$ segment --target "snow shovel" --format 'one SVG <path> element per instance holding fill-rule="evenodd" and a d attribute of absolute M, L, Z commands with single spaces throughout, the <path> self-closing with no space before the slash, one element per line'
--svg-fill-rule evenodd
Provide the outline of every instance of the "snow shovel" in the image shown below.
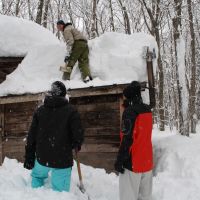
<path fill-rule="evenodd" d="M 78 186 L 81 192 L 87 195 L 88 196 L 88 200 L 91 200 L 89 196 L 86 192 L 84 185 L 83 186 L 82 176 L 80 164 L 79 158 L 78 157 L 78 153 L 76 149 L 75 151 L 75 159 L 77 164 L 77 168 L 79 179 L 80 185 Z"/>

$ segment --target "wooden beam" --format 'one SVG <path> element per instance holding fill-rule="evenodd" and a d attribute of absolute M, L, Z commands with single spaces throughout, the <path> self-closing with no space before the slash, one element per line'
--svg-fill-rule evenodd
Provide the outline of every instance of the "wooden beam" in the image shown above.
<path fill-rule="evenodd" d="M 0 57 L 0 62 L 6 63 L 13 62 L 21 62 L 24 58 L 24 56 L 20 57 Z"/>
<path fill-rule="evenodd" d="M 3 143 L 4 129 L 4 105 L 0 105 L 0 164 L 2 164 L 3 160 Z"/>
<path fill-rule="evenodd" d="M 116 85 L 116 84 L 114 85 L 101 86 L 93 87 L 81 88 L 69 89 L 67 93 L 69 96 L 69 98 L 73 98 L 89 96 L 107 95 L 122 94 L 123 90 L 128 84 L 124 84 Z M 18 103 L 22 102 L 35 101 L 42 101 L 40 100 L 44 99 L 45 95 L 46 92 L 42 93 L 32 94 L 25 93 L 27 94 L 15 95 L 10 95 L 2 97 L 0 97 L 0 105 L 3 104 Z M 145 90 L 146 84 L 146 82 L 141 82 L 141 83 L 143 90 Z"/>
<path fill-rule="evenodd" d="M 0 106 L 1 104 L 5 104 L 18 103 L 23 102 L 38 101 L 42 101 L 40 100 L 44 99 L 45 93 L 40 93 L 36 94 L 31 94 L 15 95 L 11 95 L 4 97 L 0 97 Z"/>
<path fill-rule="evenodd" d="M 115 84 L 113 85 L 99 86 L 95 87 L 81 88 L 73 89 L 69 89 L 68 92 L 69 97 L 73 98 L 78 97 L 91 96 L 106 95 L 111 94 L 109 95 L 116 94 L 122 94 L 123 90 L 128 84 L 118 84 L 120 85 Z M 143 91 L 146 86 L 146 82 L 141 82 L 141 84 L 143 89 Z"/>

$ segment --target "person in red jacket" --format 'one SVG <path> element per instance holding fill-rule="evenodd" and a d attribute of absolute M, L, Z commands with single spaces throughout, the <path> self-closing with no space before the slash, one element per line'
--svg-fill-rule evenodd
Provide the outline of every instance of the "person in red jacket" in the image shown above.
<path fill-rule="evenodd" d="M 115 169 L 119 174 L 119 188 L 120 200 L 150 200 L 152 193 L 152 180 L 153 158 L 153 154 L 151 138 L 152 134 L 152 116 L 151 107 L 143 103 L 141 95 L 141 87 L 139 82 L 134 81 L 124 89 L 123 94 L 125 98 L 123 106 L 124 106 L 124 111 L 122 117 L 122 124 L 120 134 L 121 141 L 117 157 L 115 164 Z"/>

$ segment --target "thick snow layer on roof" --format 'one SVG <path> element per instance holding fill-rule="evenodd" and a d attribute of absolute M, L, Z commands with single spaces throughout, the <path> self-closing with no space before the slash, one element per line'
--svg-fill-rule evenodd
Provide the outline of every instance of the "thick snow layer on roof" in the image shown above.
<path fill-rule="evenodd" d="M 0 57 L 17 56 L 22 56 L 26 55 L 33 46 L 49 44 L 59 44 L 59 40 L 49 31 L 41 26 L 31 21 L 15 17 L 10 16 L 0 15 Z"/>
<path fill-rule="evenodd" d="M 0 85 L 0 96 L 5 96 L 9 94 L 14 94 L 35 93 L 47 91 L 50 87 L 51 83 L 56 80 L 61 80 L 62 74 L 59 70 L 59 66 L 64 64 L 63 63 L 66 51 L 65 45 L 59 42 L 51 32 L 32 22 L 12 17 L 8 17 L 0 15 L 0 27 L 8 29 L 0 32 L 0 55 L 26 55 L 25 58 L 15 71 L 11 74 L 7 76 L 6 80 Z M 109 32 L 111 33 L 106 33 L 95 39 L 88 41 L 90 52 L 89 58 L 90 60 L 90 68 L 93 79 L 91 82 L 86 84 L 82 82 L 80 72 L 77 65 L 73 69 L 70 81 L 63 81 L 68 88 L 76 88 L 94 86 L 110 85 L 115 84 L 128 83 L 134 80 L 143 81 L 147 81 L 146 61 L 143 57 L 143 47 L 148 45 L 151 51 L 154 47 L 157 53 L 157 45 L 155 39 L 150 35 L 143 33 L 136 33 L 131 35 Z M 156 60 L 154 60 L 154 66 L 156 66 Z M 13 31 L 14 28 L 15 34 Z"/>

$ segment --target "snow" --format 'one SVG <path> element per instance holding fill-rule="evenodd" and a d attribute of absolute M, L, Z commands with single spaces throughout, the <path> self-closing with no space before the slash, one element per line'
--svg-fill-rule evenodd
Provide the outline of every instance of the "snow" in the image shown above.
<path fill-rule="evenodd" d="M 33 200 L 41 200 L 45 199 L 52 200 L 57 199 L 62 200 L 66 199 L 71 200 L 87 200 L 87 195 L 89 195 L 91 199 L 99 200 L 114 199 L 118 200 L 118 192 L 111 192 L 118 190 L 118 177 L 114 173 L 108 174 L 105 173 L 105 170 L 101 169 L 95 169 L 89 166 L 81 165 L 81 169 L 82 171 L 84 184 L 86 191 L 85 195 L 79 190 L 78 186 L 79 180 L 78 182 L 78 177 L 76 165 L 74 165 L 72 172 L 72 181 L 70 191 L 69 193 L 65 192 L 56 192 L 51 189 L 49 178 L 46 182 L 45 186 L 37 189 L 32 189 L 31 184 L 30 171 L 23 168 L 23 163 L 18 163 L 15 159 L 11 159 L 5 158 L 3 165 L 0 168 L 0 200 L 27 200 L 25 199 Z"/>
<path fill-rule="evenodd" d="M 160 132 L 155 127 L 153 131 L 154 160 L 155 164 L 153 183 L 153 200 L 200 200 L 200 145 L 199 147 L 200 139 L 200 134 L 192 135 L 189 137 L 182 136 L 168 131 Z M 22 163 L 19 163 L 15 160 L 6 158 L 3 164 L 0 168 L 0 200 L 27 200 L 25 199 L 33 200 L 41 200 L 46 199 L 50 200 L 57 199 L 62 200 L 66 199 L 71 200 L 87 200 L 87 196 L 88 194 L 92 200 L 119 200 L 118 180 L 118 176 L 113 173 L 107 174 L 104 169 L 99 169 L 88 166 L 82 165 L 81 166 L 83 177 L 83 182 L 87 192 L 87 194 L 82 194 L 77 187 L 78 181 L 77 169 L 75 164 L 72 171 L 72 183 L 70 193 L 64 192 L 61 193 L 52 191 L 50 187 L 49 178 L 44 187 L 36 189 L 32 189 L 30 185 L 31 178 L 30 177 L 30 171 L 24 169 Z"/>
<path fill-rule="evenodd" d="M 56 80 L 61 80 L 62 74 L 59 70 L 59 66 L 63 64 L 64 57 L 66 53 L 66 49 L 65 44 L 59 41 L 51 32 L 44 28 L 33 22 L 18 18 L 0 15 L 0 56 L 25 56 L 25 58 L 15 71 L 6 77 L 6 79 L 0 86 L 0 96 L 5 96 L 9 94 L 37 93 L 47 91 L 50 87 L 51 83 Z M 71 77 L 71 81 L 63 81 L 68 88 L 76 88 L 107 85 L 128 83 L 134 80 L 143 81 L 147 81 L 146 62 L 143 58 L 143 47 L 148 45 L 151 51 L 154 47 L 157 53 L 157 45 L 155 39 L 150 35 L 143 33 L 136 33 L 131 35 L 127 35 L 120 33 L 110 33 L 112 32 L 103 34 L 99 37 L 89 41 L 90 55 L 89 54 L 91 72 L 94 80 L 87 84 L 82 82 L 80 72 L 76 64 L 74 68 Z M 154 66 L 156 66 L 156 60 L 154 60 Z"/>
<path fill-rule="evenodd" d="M 18 18 L 12 16 L 0 15 L 0 57 L 17 56 L 25 56 L 30 50 L 36 46 L 41 45 L 46 45 L 57 44 L 58 46 L 59 42 L 58 39 L 46 29 L 35 23 L 24 19 Z"/>
<path fill-rule="evenodd" d="M 199 147 L 200 139 L 200 134 L 192 135 L 189 137 L 182 136 L 168 132 L 164 133 L 156 133 L 156 136 L 154 138 L 154 152 L 155 164 L 153 186 L 153 193 L 154 197 L 153 200 L 199 200 L 200 198 L 200 145 Z"/>

